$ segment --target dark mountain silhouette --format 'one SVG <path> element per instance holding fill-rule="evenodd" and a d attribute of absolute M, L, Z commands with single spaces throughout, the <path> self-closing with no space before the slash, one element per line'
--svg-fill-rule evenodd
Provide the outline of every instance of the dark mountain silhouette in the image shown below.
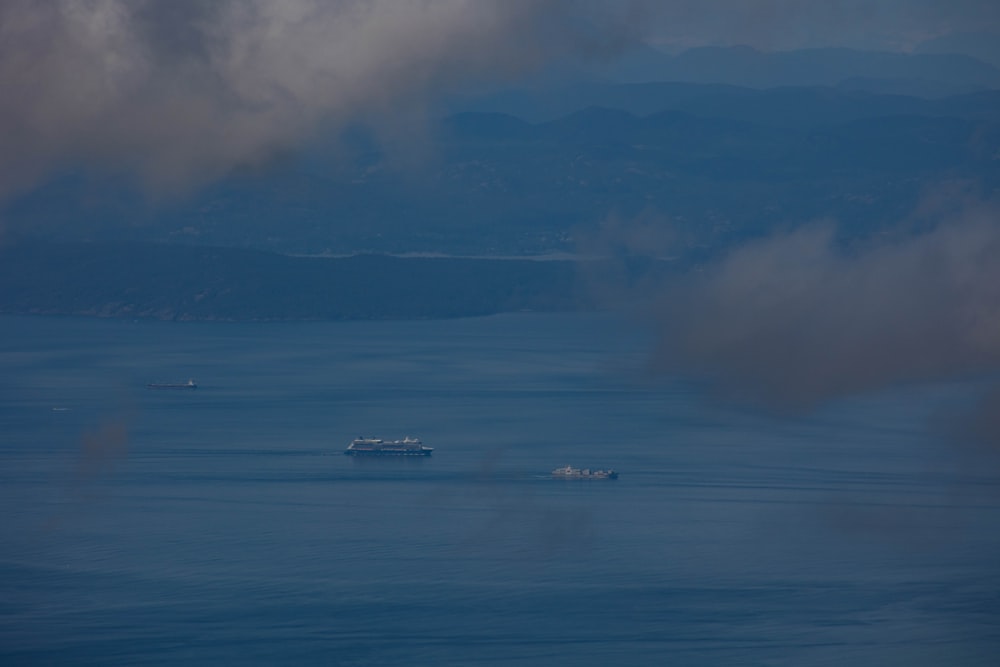
<path fill-rule="evenodd" d="M 143 318 L 170 320 L 293 320 L 442 318 L 516 311 L 562 311 L 594 308 L 578 281 L 579 264 L 567 261 L 495 260 L 448 258 L 405 258 L 373 255 L 338 258 L 291 257 L 241 249 L 157 244 L 60 244 L 23 240 L 0 245 L 0 313 Z"/>

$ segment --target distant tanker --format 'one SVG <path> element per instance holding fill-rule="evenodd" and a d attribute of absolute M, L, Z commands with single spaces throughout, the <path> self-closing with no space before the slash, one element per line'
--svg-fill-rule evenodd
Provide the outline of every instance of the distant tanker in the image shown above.
<path fill-rule="evenodd" d="M 191 379 L 186 383 L 151 383 L 147 384 L 147 388 L 152 389 L 197 389 L 198 385 Z"/>

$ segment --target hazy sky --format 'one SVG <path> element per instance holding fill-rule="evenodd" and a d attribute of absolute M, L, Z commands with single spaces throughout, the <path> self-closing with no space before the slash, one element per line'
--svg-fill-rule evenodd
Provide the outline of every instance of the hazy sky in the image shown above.
<path fill-rule="evenodd" d="M 234 166 L 264 161 L 273 151 L 299 146 L 323 123 L 328 127 L 360 113 L 379 113 L 389 118 L 399 109 L 414 109 L 430 92 L 454 90 L 468 83 L 509 80 L 559 57 L 607 58 L 641 40 L 674 48 L 687 45 L 745 43 L 763 48 L 838 45 L 907 49 L 923 39 L 955 31 L 998 29 L 1000 9 L 992 2 L 911 0 L 797 2 L 790 0 L 736 0 L 653 2 L 644 0 L 124 0 L 6 0 L 0 4 L 0 198 L 29 188 L 54 170 L 68 164 L 94 164 L 135 174 L 155 191 L 176 191 L 220 177 Z"/>

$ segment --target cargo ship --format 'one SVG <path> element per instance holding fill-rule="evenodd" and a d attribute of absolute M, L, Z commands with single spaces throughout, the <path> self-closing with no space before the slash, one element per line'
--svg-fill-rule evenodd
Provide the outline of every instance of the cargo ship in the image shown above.
<path fill-rule="evenodd" d="M 431 447 L 424 446 L 419 438 L 406 437 L 402 440 L 387 441 L 380 439 L 359 437 L 351 442 L 344 452 L 345 455 L 354 456 L 430 456 L 433 451 Z"/>
<path fill-rule="evenodd" d="M 151 383 L 147 384 L 147 388 L 152 389 L 181 390 L 179 389 L 195 389 L 199 386 L 191 379 L 186 383 Z"/>
<path fill-rule="evenodd" d="M 599 469 L 594 470 L 587 468 L 581 469 L 572 467 L 568 465 L 563 467 L 554 469 L 551 474 L 556 478 L 575 479 L 617 479 L 618 473 L 610 469 L 605 470 Z"/>

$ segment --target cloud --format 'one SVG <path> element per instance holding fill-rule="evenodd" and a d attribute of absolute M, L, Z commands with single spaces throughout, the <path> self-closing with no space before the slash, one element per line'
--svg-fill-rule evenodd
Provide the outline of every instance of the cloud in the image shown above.
<path fill-rule="evenodd" d="M 154 191 L 178 191 L 220 177 L 235 166 L 257 164 L 308 139 L 320 126 L 328 129 L 359 116 L 391 117 L 419 107 L 423 96 L 467 84 L 513 77 L 567 55 L 591 57 L 611 56 L 642 38 L 669 42 L 716 43 L 748 42 L 766 48 L 837 43 L 863 32 L 878 33 L 883 43 L 892 43 L 894 31 L 926 38 L 964 28 L 988 29 L 1000 26 L 1000 12 L 988 3 L 912 1 L 903 12 L 898 2 L 802 3 L 778 0 L 661 3 L 645 0 L 129 0 L 7 0 L 0 4 L 0 198 L 28 189 L 54 171 L 86 165 L 134 174 Z"/>
<path fill-rule="evenodd" d="M 613 213 L 601 220 L 594 229 L 582 226 L 574 230 L 575 248 L 578 255 L 588 261 L 578 262 L 577 277 L 586 301 L 593 301 L 598 307 L 630 311 L 641 310 L 652 292 L 661 284 L 664 272 L 675 269 L 672 263 L 666 262 L 691 242 L 691 238 L 683 233 L 676 221 L 649 209 L 632 218 Z"/>
<path fill-rule="evenodd" d="M 105 496 L 107 490 L 104 484 L 113 478 L 118 469 L 125 464 L 129 456 L 130 426 L 132 419 L 131 411 L 125 411 L 118 414 L 103 417 L 94 427 L 86 429 L 80 435 L 79 448 L 66 491 L 68 500 L 73 502 L 60 504 L 57 513 L 47 518 L 40 527 L 45 532 L 62 529 L 92 502 Z"/>
<path fill-rule="evenodd" d="M 85 432 L 81 439 L 80 457 L 77 463 L 77 480 L 81 482 L 92 482 L 109 474 L 128 456 L 128 424 L 126 418 L 107 419 L 95 430 Z"/>
<path fill-rule="evenodd" d="M 425 93 L 471 81 L 512 76 L 565 53 L 598 54 L 611 51 L 633 37 L 638 2 L 570 2 L 566 0 L 296 0 L 104 0 L 8 0 L 0 5 L 0 197 L 28 188 L 54 170 L 84 163 L 133 172 L 154 190 L 177 190 L 221 176 L 234 166 L 260 162 L 276 151 L 297 145 L 322 125 L 329 127 L 364 114 L 412 108 Z"/>
<path fill-rule="evenodd" d="M 805 410 L 827 400 L 908 382 L 944 380 L 1000 372 L 1000 223 L 996 207 L 982 205 L 965 211 L 961 218 L 904 239 L 847 249 L 837 247 L 832 224 L 815 224 L 787 234 L 749 243 L 680 285 L 673 285 L 656 309 L 661 331 L 655 365 L 660 371 L 688 373 L 703 378 L 723 394 L 781 410 Z"/>

